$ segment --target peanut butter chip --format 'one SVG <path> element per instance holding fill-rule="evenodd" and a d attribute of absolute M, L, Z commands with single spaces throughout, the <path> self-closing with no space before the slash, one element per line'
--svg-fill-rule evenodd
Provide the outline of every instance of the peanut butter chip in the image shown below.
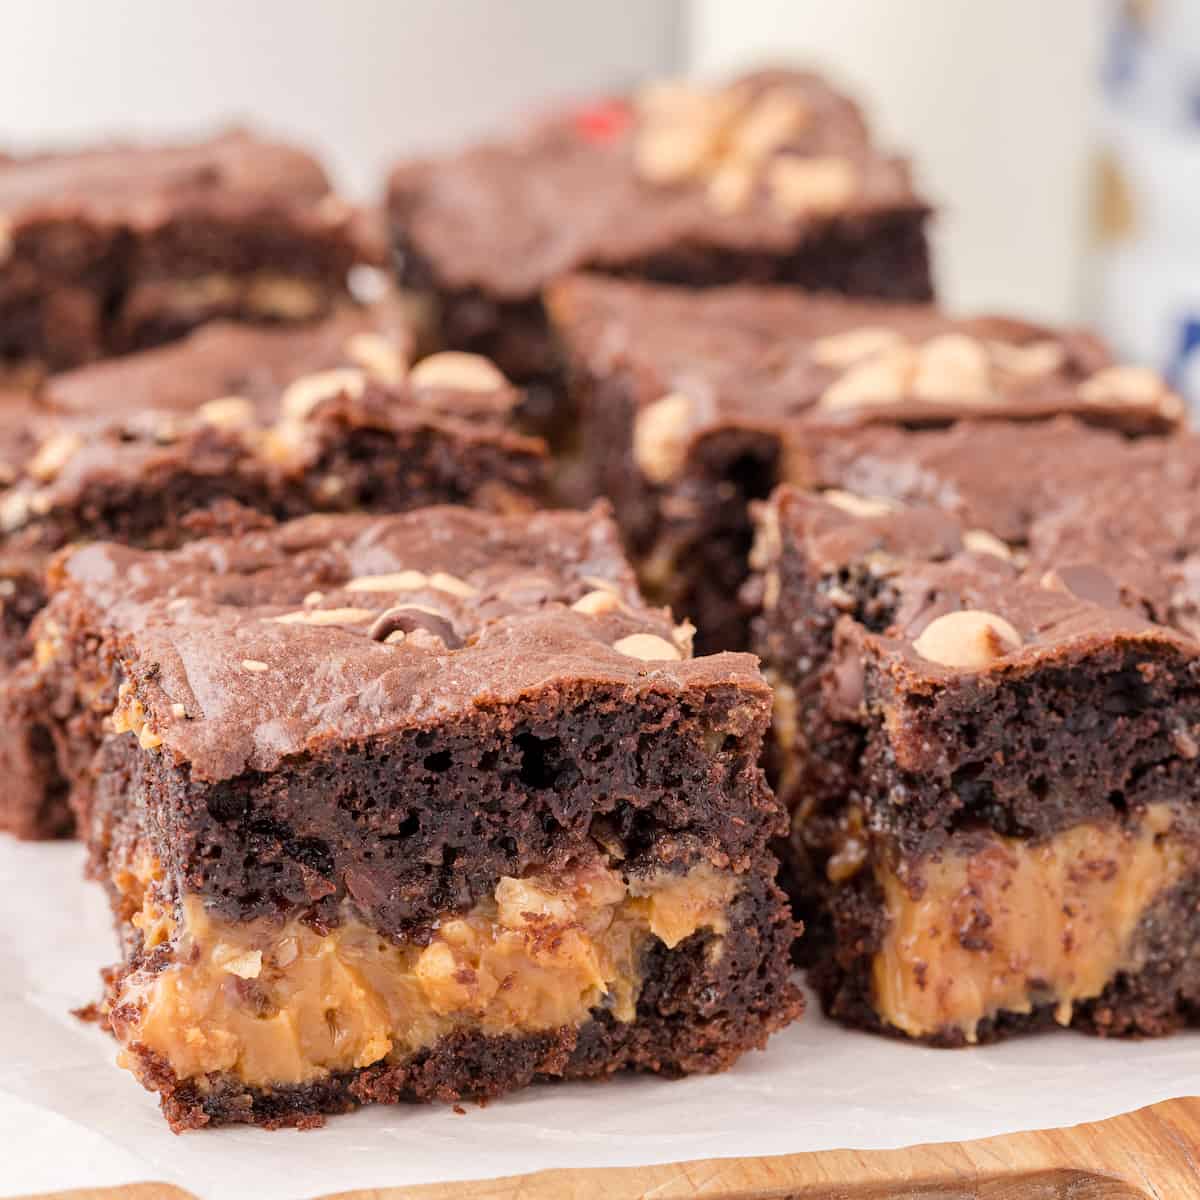
<path fill-rule="evenodd" d="M 54 479 L 73 456 L 82 446 L 83 442 L 79 434 L 67 433 L 53 436 L 43 443 L 28 465 L 28 474 L 42 482 L 48 482 Z"/>
<path fill-rule="evenodd" d="M 613 649 L 623 655 L 648 661 L 679 661 L 683 658 L 680 650 L 670 642 L 656 635 L 641 633 L 624 637 L 613 644 Z"/>
<path fill-rule="evenodd" d="M 375 617 L 375 611 L 351 607 L 328 609 L 310 609 L 300 610 L 272 618 L 277 623 L 323 626 L 359 623 Z"/>
<path fill-rule="evenodd" d="M 238 429 L 251 425 L 254 421 L 255 413 L 252 404 L 246 399 L 240 396 L 230 395 L 209 401 L 199 407 L 198 414 L 202 421 L 219 429 Z"/>
<path fill-rule="evenodd" d="M 571 608 L 575 611 L 589 615 L 602 615 L 616 610 L 620 605 L 617 596 L 609 590 L 596 590 L 586 594 L 572 604 Z"/>
<path fill-rule="evenodd" d="M 1014 557 L 1010 546 L 997 536 L 985 530 L 973 529 L 964 532 L 962 540 L 966 548 L 975 553 L 991 555 L 1006 560 L 1010 560 Z"/>
<path fill-rule="evenodd" d="M 913 644 L 914 651 L 928 660 L 944 666 L 976 670 L 983 670 L 997 660 L 1018 650 L 1022 644 L 1022 637 L 1011 624 L 997 614 L 976 610 L 963 610 L 946 614 L 931 622 Z"/>
<path fill-rule="evenodd" d="M 346 344 L 346 352 L 349 358 L 383 383 L 395 387 L 403 381 L 406 365 L 397 348 L 383 335 L 372 332 L 361 332 L 352 336 Z"/>
<path fill-rule="evenodd" d="M 259 660 L 247 659 L 241 661 L 241 667 L 245 670 L 252 673 L 260 673 L 268 671 L 270 669 L 268 664 Z"/>
<path fill-rule="evenodd" d="M 822 500 L 844 511 L 856 516 L 865 518 L 880 516 L 896 511 L 900 506 L 895 502 L 880 498 L 866 497 L 837 489 L 828 489 L 820 494 Z"/>
<path fill-rule="evenodd" d="M 302 377 L 292 382 L 283 393 L 280 405 L 285 416 L 294 420 L 303 420 L 321 402 L 344 393 L 353 398 L 360 396 L 366 388 L 366 375 L 360 368 L 342 367 Z"/>
<path fill-rule="evenodd" d="M 767 168 L 766 180 L 776 206 L 787 216 L 817 215 L 835 213 L 845 208 L 857 191 L 858 181 L 856 169 L 848 160 L 835 156 L 783 156 L 772 161 Z"/>
<path fill-rule="evenodd" d="M 663 397 L 640 411 L 635 420 L 633 434 L 633 453 L 635 461 L 645 477 L 653 483 L 666 484 L 681 471 L 686 461 L 689 443 L 693 409 L 692 401 L 682 393 L 674 392 Z"/>
<path fill-rule="evenodd" d="M 895 330 L 880 326 L 866 326 L 817 339 L 809 348 L 810 358 L 820 366 L 837 369 L 845 369 L 863 360 L 884 352 L 902 347 L 905 343 L 903 336 Z"/>
<path fill-rule="evenodd" d="M 431 388 L 475 392 L 489 392 L 508 387 L 508 380 L 494 363 L 482 356 L 463 352 L 446 351 L 434 354 L 423 359 L 414 366 L 409 377 L 411 385 L 415 388 Z"/>

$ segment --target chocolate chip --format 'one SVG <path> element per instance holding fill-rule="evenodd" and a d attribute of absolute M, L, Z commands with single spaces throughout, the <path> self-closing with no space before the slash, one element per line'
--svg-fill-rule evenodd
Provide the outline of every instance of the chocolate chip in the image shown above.
<path fill-rule="evenodd" d="M 376 619 L 369 631 L 370 637 L 377 641 L 386 641 L 391 634 L 398 632 L 409 634 L 422 630 L 441 640 L 448 650 L 460 649 L 464 643 L 446 618 L 421 608 L 410 606 L 398 606 L 387 610 Z"/>

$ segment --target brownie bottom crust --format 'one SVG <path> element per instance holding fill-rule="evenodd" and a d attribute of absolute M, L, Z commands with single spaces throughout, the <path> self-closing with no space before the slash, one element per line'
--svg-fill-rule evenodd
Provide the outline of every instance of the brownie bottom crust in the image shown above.
<path fill-rule="evenodd" d="M 765 860 L 744 876 L 702 865 L 682 874 L 634 882 L 599 864 L 550 879 L 501 880 L 494 900 L 441 922 L 425 944 L 397 945 L 352 920 L 335 929 L 311 929 L 298 921 L 235 923 L 210 918 L 196 896 L 169 907 L 159 901 L 153 867 L 113 877 L 113 891 L 130 950 L 126 964 L 110 972 L 104 1019 L 122 1045 L 121 1060 L 149 1090 L 159 1091 L 164 1114 L 175 1131 L 225 1123 L 308 1126 L 362 1104 L 493 1098 L 537 1080 L 603 1078 L 625 1069 L 675 1076 L 722 1070 L 799 1014 L 803 1002 L 788 978 L 788 949 L 794 930 L 785 899 L 773 883 L 773 863 Z"/>

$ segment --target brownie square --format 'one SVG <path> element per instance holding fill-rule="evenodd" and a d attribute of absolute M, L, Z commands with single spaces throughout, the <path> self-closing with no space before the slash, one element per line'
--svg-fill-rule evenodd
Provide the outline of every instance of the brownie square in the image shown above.
<path fill-rule="evenodd" d="M 722 87 L 659 81 L 626 98 L 609 98 L 556 113 L 511 137 L 436 160 L 401 164 L 391 175 L 387 199 L 401 285 L 429 300 L 435 324 L 446 345 L 486 353 L 518 382 L 534 385 L 532 418 L 561 425 L 569 411 L 553 401 L 559 363 L 540 302 L 543 287 L 562 273 L 583 268 L 698 287 L 752 281 L 908 300 L 928 299 L 932 295 L 925 233 L 928 205 L 912 190 L 907 163 L 878 150 L 855 103 L 809 72 L 772 70 L 748 74 Z"/>
<path fill-rule="evenodd" d="M 401 511 L 434 503 L 460 503 L 509 512 L 534 508 L 543 487 L 544 444 L 514 432 L 512 414 L 518 394 L 491 363 L 474 355 L 434 354 L 409 366 L 412 332 L 393 305 L 343 310 L 321 322 L 287 330 L 214 323 L 169 346 L 65 373 L 47 382 L 37 406 L 19 398 L 0 410 L 0 465 L 8 474 L 0 492 L 0 655 L 9 669 L 29 653 L 25 629 L 42 601 L 44 568 L 51 553 L 72 542 L 110 538 L 142 547 L 169 548 L 208 533 L 249 528 L 316 511 Z M 11 720 L 0 742 L 0 759 L 11 780 L 0 803 L 0 827 L 24 836 L 46 836 L 71 830 L 51 746 L 37 722 Z M 2 703 L 19 706 L 23 697 L 10 689 Z"/>
<path fill-rule="evenodd" d="M 624 1067 L 676 1074 L 722 1069 L 800 1012 L 800 998 L 788 980 L 793 925 L 768 844 L 782 829 L 781 813 L 758 764 L 771 696 L 749 655 L 692 659 L 689 629 L 642 603 L 611 522 L 598 512 L 505 517 L 445 506 L 392 517 L 315 516 L 232 539 L 203 540 L 168 554 L 94 543 L 59 560 L 51 602 L 38 619 L 38 687 L 81 768 L 73 783 L 93 873 L 106 883 L 123 936 L 124 960 L 110 975 L 103 1011 L 129 1069 L 161 1098 L 174 1129 L 229 1122 L 303 1125 L 360 1103 L 493 1096 L 543 1077 L 604 1077 Z"/>
<path fill-rule="evenodd" d="M 812 476 L 811 456 L 826 444 L 856 444 L 849 435 L 875 425 L 911 428 L 944 426 L 968 416 L 1035 422 L 1063 412 L 1134 435 L 1170 432 L 1183 420 L 1183 402 L 1150 370 L 1116 365 L 1101 342 L 1083 332 L 1054 330 L 1001 317 L 953 319 L 931 307 L 807 296 L 777 288 L 735 287 L 696 291 L 592 276 L 566 278 L 548 290 L 549 315 L 569 361 L 572 394 L 579 408 L 585 491 L 610 497 L 647 593 L 696 621 L 703 649 L 742 648 L 746 643 L 745 613 L 737 603 L 752 535 L 748 506 L 784 481 L 806 484 Z"/>
<path fill-rule="evenodd" d="M 873 493 L 845 491 L 831 471 L 821 492 L 781 488 L 759 514 L 756 645 L 776 694 L 771 764 L 793 825 L 785 853 L 789 886 L 808 927 L 803 954 L 827 1012 L 851 1024 L 953 1046 L 1056 1023 L 1107 1034 L 1160 1035 L 1194 1022 L 1200 1010 L 1200 976 L 1193 951 L 1200 928 L 1200 825 L 1195 798 L 1200 727 L 1200 642 L 1195 641 L 1200 445 L 1193 436 L 1136 442 L 1064 421 L 1038 426 L 967 424 L 945 432 L 875 431 L 873 451 L 843 457 Z"/>
<path fill-rule="evenodd" d="M 0 158 L 0 366 L 30 372 L 63 369 L 112 354 L 158 345 L 215 316 L 280 323 L 317 318 L 346 295 L 351 267 L 379 260 L 379 238 L 359 213 L 333 194 L 323 168 L 305 151 L 238 131 L 185 145 L 115 145 L 76 152 Z"/>

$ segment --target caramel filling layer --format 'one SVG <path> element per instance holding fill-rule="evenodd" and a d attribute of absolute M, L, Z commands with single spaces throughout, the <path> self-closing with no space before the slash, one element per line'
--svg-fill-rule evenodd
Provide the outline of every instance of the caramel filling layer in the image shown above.
<path fill-rule="evenodd" d="M 681 877 L 664 874 L 627 883 L 615 871 L 592 865 L 557 877 L 501 878 L 494 894 L 464 914 L 445 918 L 427 945 L 389 943 L 356 918 L 321 935 L 299 921 L 233 923 L 213 916 L 197 896 L 185 896 L 177 917 L 164 912 L 149 890 L 132 920 L 148 949 L 170 942 L 173 956 L 165 969 L 133 972 L 121 984 L 109 1013 L 122 1045 L 139 1044 L 167 1061 L 180 1079 L 229 1072 L 251 1086 L 287 1085 L 387 1060 L 397 1061 L 457 1030 L 468 1029 L 491 1035 L 519 1034 L 581 1025 L 595 1008 L 605 1008 L 621 1021 L 633 1021 L 641 984 L 640 961 L 652 938 L 672 948 L 699 929 L 724 934 L 735 880 L 704 865 Z"/>
<path fill-rule="evenodd" d="M 875 870 L 884 894 L 889 928 L 873 966 L 874 1004 L 880 1018 L 917 1038 L 958 1029 L 968 1041 L 976 1040 L 979 1023 L 1002 1012 L 1026 1014 L 1038 1006 L 1054 1002 L 1059 1023 L 1070 1023 L 1073 1003 L 1098 996 L 1118 972 L 1139 970 L 1136 930 L 1153 902 L 1198 864 L 1195 849 L 1173 832 L 1170 807 L 1152 806 L 1135 829 L 1113 824 L 1083 824 L 1035 844 L 996 835 L 970 855 L 950 853 L 921 865 L 918 880 L 906 883 L 882 863 Z"/>

